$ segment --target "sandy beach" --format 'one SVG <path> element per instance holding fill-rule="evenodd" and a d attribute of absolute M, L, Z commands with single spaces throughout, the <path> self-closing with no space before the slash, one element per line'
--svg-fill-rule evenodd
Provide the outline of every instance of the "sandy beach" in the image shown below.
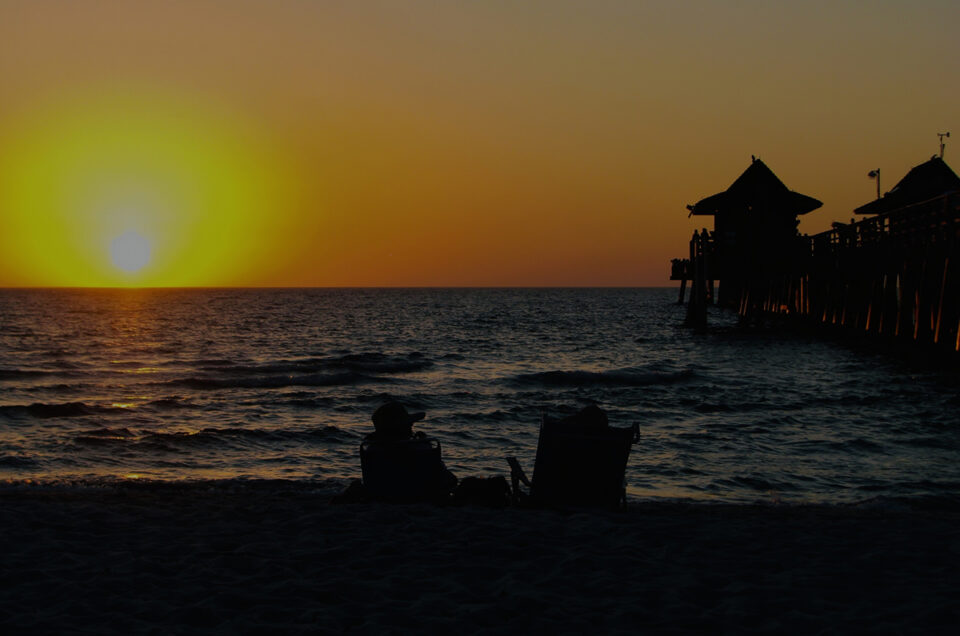
<path fill-rule="evenodd" d="M 960 537 L 958 512 L 879 508 L 747 506 L 634 503 L 623 513 L 355 504 L 329 506 L 326 494 L 303 488 L 252 488 L 224 491 L 166 488 L 3 491 L 0 529 L 4 538 L 0 624 L 4 633 L 167 633 L 330 632 L 547 633 L 824 632 L 946 633 L 960 620 Z"/>

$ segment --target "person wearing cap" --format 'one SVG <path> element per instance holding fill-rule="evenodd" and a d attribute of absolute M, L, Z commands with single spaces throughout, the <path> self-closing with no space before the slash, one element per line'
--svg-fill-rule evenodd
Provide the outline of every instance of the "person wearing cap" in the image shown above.
<path fill-rule="evenodd" d="M 425 418 L 425 412 L 408 413 L 405 407 L 400 402 L 392 401 L 378 407 L 372 416 L 375 431 L 367 436 L 368 439 L 382 441 L 409 439 L 413 437 L 412 424 Z"/>
<path fill-rule="evenodd" d="M 400 402 L 392 401 L 377 408 L 372 417 L 375 431 L 364 437 L 360 450 L 363 484 L 369 495 L 376 499 L 398 502 L 441 501 L 447 498 L 457 485 L 457 479 L 446 467 L 442 461 L 440 443 L 421 432 L 412 431 L 412 425 L 426 416 L 424 412 L 410 413 Z"/>

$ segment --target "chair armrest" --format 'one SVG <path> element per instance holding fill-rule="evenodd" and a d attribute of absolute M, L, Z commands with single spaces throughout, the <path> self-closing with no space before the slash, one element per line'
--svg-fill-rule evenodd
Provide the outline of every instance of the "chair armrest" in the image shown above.
<path fill-rule="evenodd" d="M 511 480 L 516 491 L 517 483 L 523 483 L 527 488 L 531 488 L 531 483 L 526 476 L 522 468 L 516 458 L 511 456 L 506 458 L 507 461 L 511 469 Z"/>

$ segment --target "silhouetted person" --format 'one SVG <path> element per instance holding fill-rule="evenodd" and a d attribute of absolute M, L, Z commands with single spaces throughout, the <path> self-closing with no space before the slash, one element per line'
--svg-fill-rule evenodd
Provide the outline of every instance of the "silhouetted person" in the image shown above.
<path fill-rule="evenodd" d="M 532 481 L 528 480 L 516 458 L 507 458 L 511 468 L 512 489 L 519 501 L 525 500 L 533 505 L 560 506 L 597 506 L 615 508 L 625 505 L 625 470 L 631 447 L 638 438 L 639 429 L 636 423 L 630 428 L 611 427 L 606 413 L 596 405 L 590 405 L 573 415 L 556 420 L 543 415 L 540 429 Z M 521 482 L 531 490 L 526 498 L 520 489 Z"/>
<path fill-rule="evenodd" d="M 571 433 L 595 433 L 603 431 L 609 428 L 608 414 L 596 405 L 591 405 L 584 408 L 575 414 L 562 419 L 556 422 L 555 426 L 560 430 Z"/>
<path fill-rule="evenodd" d="M 405 407 L 400 402 L 392 401 L 377 408 L 373 414 L 372 419 L 375 429 L 374 433 L 368 434 L 364 439 L 384 441 L 408 439 L 414 437 L 412 430 L 412 424 L 425 418 L 425 412 L 408 413 Z"/>
<path fill-rule="evenodd" d="M 363 484 L 368 495 L 372 498 L 396 502 L 444 501 L 457 486 L 457 479 L 446 467 L 442 461 L 440 443 L 422 432 L 413 432 L 412 425 L 426 416 L 423 412 L 409 413 L 401 403 L 393 401 L 380 406 L 372 415 L 375 431 L 367 435 L 361 444 L 360 450 Z"/>

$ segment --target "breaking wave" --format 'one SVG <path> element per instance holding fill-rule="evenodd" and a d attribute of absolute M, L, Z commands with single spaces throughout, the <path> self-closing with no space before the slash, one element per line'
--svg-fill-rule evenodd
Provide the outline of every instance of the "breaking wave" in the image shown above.
<path fill-rule="evenodd" d="M 20 418 L 24 417 L 44 419 L 53 418 L 82 417 L 124 410 L 117 408 L 94 406 L 81 402 L 71 402 L 67 403 L 35 403 L 27 405 L 12 405 L 0 406 L 0 417 L 9 418 Z"/>
<path fill-rule="evenodd" d="M 309 358 L 294 360 L 280 360 L 271 362 L 254 364 L 240 364 L 218 359 L 201 361 L 200 370 L 229 375 L 245 375 L 260 376 L 278 374 L 314 374 L 326 371 L 349 371 L 375 373 L 403 373 L 420 371 L 430 367 L 434 364 L 417 351 L 407 355 L 393 356 L 381 353 L 350 353 L 338 356 Z"/>
<path fill-rule="evenodd" d="M 170 386 L 177 386 L 200 390 L 239 388 L 277 388 L 299 386 L 323 387 L 328 386 L 346 386 L 388 380 L 358 373 L 349 372 L 329 374 L 311 374 L 299 376 L 283 375 L 271 375 L 240 378 L 194 377 L 171 380 L 163 384 Z"/>
<path fill-rule="evenodd" d="M 0 380 L 18 380 L 30 378 L 43 377 L 58 375 L 57 372 L 39 370 L 21 369 L 0 369 Z"/>
<path fill-rule="evenodd" d="M 523 385 L 538 385 L 550 387 L 578 387 L 596 385 L 634 387 L 664 384 L 671 384 L 688 380 L 694 376 L 694 371 L 690 369 L 673 372 L 655 372 L 632 369 L 622 369 L 616 370 L 595 372 L 589 371 L 552 371 L 517 375 L 512 378 L 513 382 Z"/>
<path fill-rule="evenodd" d="M 274 429 L 227 427 L 221 428 L 209 427 L 196 431 L 178 431 L 166 432 L 134 431 L 126 427 L 116 428 L 99 428 L 84 431 L 72 438 L 74 442 L 85 445 L 96 446 L 115 444 L 133 444 L 162 445 L 173 451 L 174 447 L 217 444 L 233 441 L 269 444 L 292 442 L 299 443 L 311 443 L 337 441 L 345 441 L 355 435 L 335 426 L 330 425 L 300 429 Z"/>

